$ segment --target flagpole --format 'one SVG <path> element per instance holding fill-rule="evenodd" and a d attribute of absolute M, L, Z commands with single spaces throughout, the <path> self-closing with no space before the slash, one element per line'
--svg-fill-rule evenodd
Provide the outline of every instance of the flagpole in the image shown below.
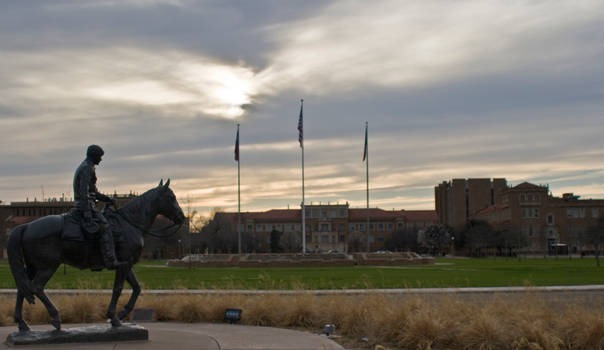
<path fill-rule="evenodd" d="M 366 215 L 367 215 L 366 219 L 367 241 L 367 252 L 370 252 L 370 238 L 369 223 L 370 219 L 369 208 L 369 163 L 368 140 L 368 123 L 366 120 L 365 141 L 365 150 L 366 172 L 366 195 L 367 211 Z"/>
<path fill-rule="evenodd" d="M 241 254 L 241 215 L 240 194 L 240 169 L 239 148 L 239 128 L 240 124 L 237 124 L 237 153 L 238 175 L 238 230 L 238 254 Z"/>
<path fill-rule="evenodd" d="M 303 127 L 303 99 L 301 99 L 301 107 L 300 112 L 299 127 L 300 135 L 299 139 L 302 151 L 302 204 L 301 208 L 302 226 L 302 252 L 303 256 L 306 252 L 305 223 L 305 197 L 304 174 L 304 150 Z"/>

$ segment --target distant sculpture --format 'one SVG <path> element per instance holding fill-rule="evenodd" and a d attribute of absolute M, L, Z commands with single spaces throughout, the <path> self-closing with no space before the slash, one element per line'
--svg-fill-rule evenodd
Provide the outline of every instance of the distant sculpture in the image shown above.
<path fill-rule="evenodd" d="M 62 327 L 58 311 L 44 292 L 44 286 L 62 263 L 83 269 L 101 270 L 105 265 L 98 239 L 91 238 L 89 234 L 83 232 L 78 221 L 74 219 L 72 212 L 67 214 L 46 216 L 30 223 L 18 226 L 12 230 L 8 239 L 8 257 L 10 268 L 17 286 L 17 292 L 14 319 L 20 331 L 29 331 L 29 327 L 22 317 L 23 299 L 34 304 L 34 295 L 40 299 L 50 315 L 52 325 L 58 330 Z M 158 186 L 133 199 L 117 211 L 106 207 L 104 214 L 108 221 L 115 241 L 115 252 L 120 261 L 127 262 L 117 268 L 111 301 L 106 314 L 114 328 L 120 326 L 121 322 L 133 309 L 141 288 L 131 267 L 139 260 L 144 245 L 143 237 L 149 230 L 156 216 L 160 213 L 173 221 L 175 225 L 184 223 L 185 217 L 167 180 L 165 184 L 161 180 Z M 133 287 L 131 297 L 122 310 L 116 315 L 116 306 L 124 285 L 125 280 Z"/>
<path fill-rule="evenodd" d="M 95 203 L 98 200 L 115 205 L 114 200 L 98 191 L 96 184 L 97 180 L 95 169 L 95 165 L 99 165 L 105 152 L 99 145 L 92 145 L 87 148 L 86 158 L 78 167 L 74 175 L 73 184 L 75 207 L 72 213 L 74 218 L 80 221 L 83 228 L 90 235 L 100 236 L 101 250 L 105 267 L 109 269 L 114 269 L 121 265 L 126 264 L 117 261 L 115 254 L 115 250 L 113 236 L 110 225 L 104 216 L 96 207 Z"/>

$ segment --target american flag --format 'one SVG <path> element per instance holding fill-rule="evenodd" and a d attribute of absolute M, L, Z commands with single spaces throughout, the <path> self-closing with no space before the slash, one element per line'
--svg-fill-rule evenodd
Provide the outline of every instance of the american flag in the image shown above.
<path fill-rule="evenodd" d="M 303 147 L 303 100 L 301 100 L 301 105 L 299 119 L 297 128 L 299 132 L 299 139 L 300 147 Z"/>

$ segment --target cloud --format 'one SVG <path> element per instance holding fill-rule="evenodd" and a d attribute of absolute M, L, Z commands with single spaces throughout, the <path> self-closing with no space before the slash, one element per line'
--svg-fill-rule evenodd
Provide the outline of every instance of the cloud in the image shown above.
<path fill-rule="evenodd" d="M 405 2 L 395 1 L 365 2 L 359 1 L 336 1 L 324 6 L 316 15 L 293 22 L 268 27 L 267 31 L 281 47 L 271 55 L 271 64 L 259 77 L 274 82 L 273 89 L 298 88 L 314 95 L 336 91 L 340 92 L 368 88 L 375 86 L 416 88 L 420 86 L 446 83 L 458 78 L 531 68 L 551 72 L 580 67 L 583 62 L 602 54 L 604 45 L 601 40 L 599 21 L 604 10 L 604 5 L 597 1 L 584 1 L 580 3 L 558 3 L 519 1 L 514 2 L 480 1 L 446 2 L 440 1 Z"/>
<path fill-rule="evenodd" d="M 404 209 L 433 209 L 433 185 L 455 177 L 505 177 L 514 184 L 525 180 L 549 184 L 554 192 L 576 186 L 575 193 L 590 197 L 601 193 L 604 142 L 601 136 L 604 40 L 601 21 L 604 5 L 596 1 L 565 2 L 427 1 L 339 1 L 291 4 L 271 1 L 243 3 L 143 0 L 126 2 L 109 0 L 36 4 L 2 4 L 0 70 L 0 136 L 5 146 L 0 149 L 0 200 L 38 196 L 42 184 L 48 196 L 70 191 L 72 173 L 90 142 L 104 145 L 107 157 L 98 171 L 101 191 L 142 192 L 169 176 L 180 200 L 189 195 L 194 206 L 208 212 L 217 207 L 236 210 L 236 164 L 233 159 L 234 125 L 241 122 L 242 198 L 244 211 L 299 205 L 301 198 L 300 152 L 296 128 L 300 96 L 305 97 L 305 168 L 307 201 L 365 203 L 365 165 L 362 161 L 364 121 L 369 120 L 371 206 Z"/>
<path fill-rule="evenodd" d="M 3 67 L 0 72 L 11 88 L 6 95 L 0 97 L 0 102 L 9 105 L 16 99 L 25 102 L 42 104 L 46 107 L 69 110 L 71 106 L 81 104 L 90 105 L 112 104 L 116 109 L 125 106 L 140 106 L 159 107 L 170 115 L 181 117 L 205 116 L 232 119 L 244 115 L 244 105 L 252 103 L 251 97 L 256 93 L 252 69 L 237 63 L 220 62 L 212 58 L 175 51 L 153 52 L 138 48 L 111 47 L 95 50 L 56 50 L 40 52 L 6 52 L 0 60 Z M 24 74 L 14 75 L 15 70 Z"/>

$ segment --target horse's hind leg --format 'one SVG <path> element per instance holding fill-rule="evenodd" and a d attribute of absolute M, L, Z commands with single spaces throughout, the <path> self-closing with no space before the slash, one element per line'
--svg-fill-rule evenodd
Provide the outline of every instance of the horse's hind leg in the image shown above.
<path fill-rule="evenodd" d="M 123 320 L 133 309 L 141 290 L 140 285 L 132 269 L 131 268 L 126 276 L 126 280 L 132 288 L 132 293 L 129 300 L 122 310 L 118 314 L 118 319 Z"/>
<path fill-rule="evenodd" d="M 25 332 L 30 330 L 29 326 L 27 324 L 23 319 L 22 314 L 22 310 L 23 306 L 24 296 L 22 292 L 17 292 L 16 300 L 16 304 L 14 312 L 14 320 L 18 325 L 19 331 L 21 332 Z"/>
<path fill-rule="evenodd" d="M 46 308 L 52 320 L 51 323 L 57 330 L 60 330 L 61 324 L 59 313 L 56 308 L 47 296 L 44 291 L 44 287 L 48 281 L 56 271 L 57 267 L 53 267 L 48 269 L 38 270 L 33 280 L 33 284 L 35 289 L 34 293 L 42 302 Z"/>

